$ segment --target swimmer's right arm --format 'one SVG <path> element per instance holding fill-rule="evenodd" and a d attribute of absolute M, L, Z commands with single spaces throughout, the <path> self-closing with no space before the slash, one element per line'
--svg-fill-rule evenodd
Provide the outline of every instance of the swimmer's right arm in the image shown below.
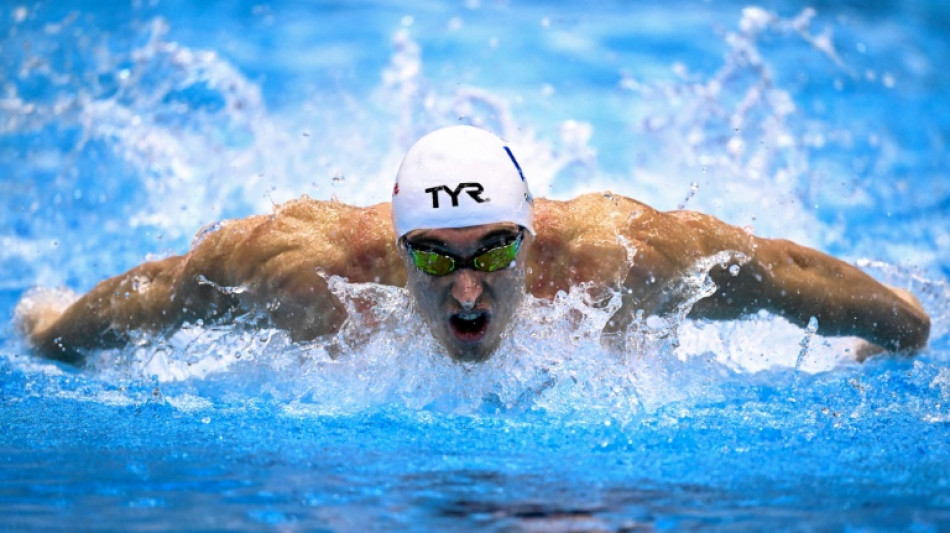
<path fill-rule="evenodd" d="M 210 321 L 235 313 L 259 310 L 277 327 L 288 331 L 294 340 L 307 340 L 335 331 L 345 319 L 345 312 L 337 299 L 330 293 L 323 271 L 340 271 L 339 260 L 347 252 L 313 235 L 327 230 L 322 221 L 275 214 L 226 222 L 221 228 L 203 236 L 187 254 L 145 263 L 121 275 L 105 280 L 65 309 L 25 297 L 17 307 L 17 322 L 34 349 L 43 356 L 73 364 L 82 363 L 84 350 L 118 347 L 129 343 L 137 333 L 158 334 L 170 332 L 185 322 Z M 304 211 L 327 207 L 300 203 Z"/>
<path fill-rule="evenodd" d="M 181 312 L 171 296 L 185 257 L 178 256 L 143 264 L 124 274 L 102 281 L 86 294 L 62 310 L 62 302 L 53 300 L 51 294 L 34 293 L 26 296 L 18 304 L 16 314 L 18 325 L 36 352 L 45 357 L 73 364 L 82 363 L 82 350 L 117 347 L 128 342 L 130 331 L 154 332 L 172 326 Z M 149 288 L 144 294 L 138 290 L 139 284 L 146 284 Z"/>
<path fill-rule="evenodd" d="M 45 357 L 73 364 L 82 363 L 84 350 L 120 347 L 129 342 L 134 332 L 154 334 L 177 327 L 187 320 L 210 319 L 233 308 L 236 303 L 232 297 L 214 288 L 213 282 L 201 283 L 206 277 L 217 278 L 223 273 L 214 265 L 238 232 L 254 223 L 255 219 L 240 221 L 227 231 L 219 230 L 205 237 L 187 254 L 144 263 L 123 274 L 105 280 L 63 309 L 63 302 L 51 298 L 49 293 L 30 293 L 17 305 L 16 316 L 19 327 L 35 350 Z"/>

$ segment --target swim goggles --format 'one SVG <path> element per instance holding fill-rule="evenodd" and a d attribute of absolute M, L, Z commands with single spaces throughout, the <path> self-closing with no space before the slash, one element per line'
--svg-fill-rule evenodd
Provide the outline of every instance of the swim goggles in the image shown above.
<path fill-rule="evenodd" d="M 414 248 L 408 241 L 404 241 L 414 265 L 421 271 L 431 275 L 440 276 L 449 274 L 460 268 L 471 268 L 484 272 L 492 272 L 508 268 L 512 263 L 517 255 L 523 240 L 523 229 L 510 242 L 482 251 L 470 259 L 464 259 L 446 253 Z"/>

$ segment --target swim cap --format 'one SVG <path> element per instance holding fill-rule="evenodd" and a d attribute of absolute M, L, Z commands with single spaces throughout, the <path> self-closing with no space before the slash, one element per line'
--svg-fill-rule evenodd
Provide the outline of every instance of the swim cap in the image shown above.
<path fill-rule="evenodd" d="M 453 126 L 432 132 L 421 138 L 409 149 L 398 171 L 392 199 L 393 224 L 398 238 L 416 229 L 454 228 L 511 221 L 533 232 L 533 200 L 520 167 L 512 152 L 503 140 L 488 132 L 471 126 Z"/>

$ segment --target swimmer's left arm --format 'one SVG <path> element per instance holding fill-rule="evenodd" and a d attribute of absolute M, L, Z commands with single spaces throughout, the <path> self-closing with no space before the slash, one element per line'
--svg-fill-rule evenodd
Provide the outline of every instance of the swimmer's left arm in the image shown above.
<path fill-rule="evenodd" d="M 930 329 L 930 319 L 918 301 L 907 291 L 887 287 L 855 267 L 818 251 L 784 240 L 757 239 L 758 246 L 750 270 L 762 277 L 762 282 L 756 281 L 746 292 L 745 301 L 762 302 L 764 308 L 804 327 L 813 316 L 818 322 L 818 333 L 825 335 L 856 335 L 892 351 L 915 351 L 926 347 Z M 755 295 L 756 285 L 761 287 L 763 294 Z"/>
<path fill-rule="evenodd" d="M 690 313 L 691 318 L 732 319 L 763 309 L 781 316 L 804 328 L 813 316 L 818 322 L 818 333 L 825 335 L 855 335 L 893 351 L 915 351 L 926 346 L 930 328 L 930 319 L 918 301 L 906 291 L 885 286 L 855 267 L 822 253 L 786 240 L 758 238 L 741 229 L 726 224 L 710 216 L 691 212 L 680 211 L 661 214 L 667 237 L 657 244 L 668 243 L 665 257 L 677 256 L 687 261 L 676 266 L 681 273 L 689 263 L 727 249 L 739 252 L 749 259 L 743 264 L 739 258 L 713 267 L 709 274 L 718 287 L 716 293 L 696 303 Z M 729 268 L 739 265 L 738 273 Z"/>

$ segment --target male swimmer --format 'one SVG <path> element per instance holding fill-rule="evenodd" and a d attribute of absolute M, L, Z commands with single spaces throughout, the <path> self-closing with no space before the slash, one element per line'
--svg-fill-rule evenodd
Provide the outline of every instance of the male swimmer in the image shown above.
<path fill-rule="evenodd" d="M 300 342 L 336 332 L 346 318 L 346 310 L 328 288 L 327 276 L 341 276 L 351 282 L 405 286 L 435 337 L 455 361 L 483 361 L 497 348 L 526 292 L 548 299 L 583 282 L 594 291 L 621 290 L 622 304 L 605 333 L 623 332 L 640 310 L 646 315 L 672 314 L 687 296 L 682 280 L 705 258 L 727 251 L 731 258 L 708 271 L 718 290 L 692 305 L 690 318 L 733 319 L 765 309 L 801 326 L 817 318 L 819 335 L 855 335 L 891 351 L 911 352 L 926 346 L 931 321 L 917 300 L 906 291 L 883 286 L 853 266 L 788 241 L 759 238 L 707 215 L 686 211 L 660 212 L 631 199 L 611 194 L 588 194 L 568 201 L 534 200 L 514 153 L 500 138 L 471 126 L 455 126 L 431 132 L 410 148 L 398 171 L 392 202 L 361 208 L 303 198 L 278 206 L 273 214 L 223 222 L 216 230 L 201 233 L 189 253 L 143 264 L 100 284 L 70 304 L 37 290 L 25 296 L 16 307 L 16 321 L 36 351 L 46 357 L 78 365 L 88 350 L 121 346 L 139 332 L 165 335 L 187 322 L 226 321 L 241 314 L 259 312 Z"/>

